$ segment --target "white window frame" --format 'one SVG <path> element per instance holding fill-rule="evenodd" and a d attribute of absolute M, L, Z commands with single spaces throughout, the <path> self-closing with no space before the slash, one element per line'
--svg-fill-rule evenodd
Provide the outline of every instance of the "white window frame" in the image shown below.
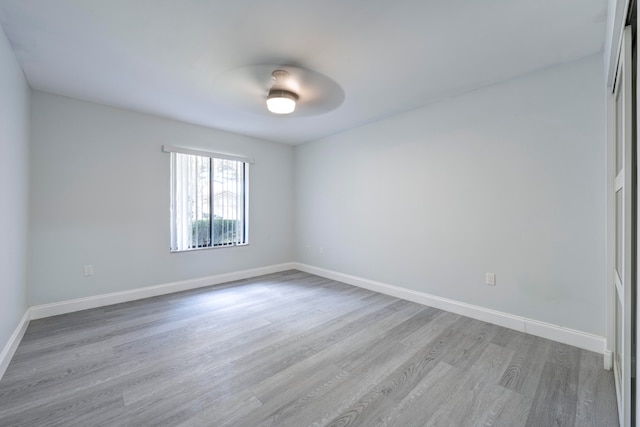
<path fill-rule="evenodd" d="M 198 250 L 223 248 L 227 247 L 244 246 L 249 245 L 249 165 L 255 163 L 252 158 L 180 147 L 163 145 L 162 151 L 171 154 L 170 201 L 170 232 L 171 236 L 169 248 L 171 253 L 188 252 Z M 180 226 L 178 218 L 178 207 L 181 202 L 178 198 L 178 178 L 176 174 L 176 160 L 178 154 L 183 155 L 197 156 L 210 161 L 228 160 L 242 163 L 243 171 L 242 194 L 238 196 L 244 208 L 241 213 L 243 231 L 239 240 L 220 244 L 214 244 L 214 223 L 210 222 L 211 238 L 206 246 L 198 246 L 197 242 L 192 246 L 184 246 L 184 239 L 179 239 L 179 228 L 185 228 Z M 208 199 L 208 207 L 211 220 L 213 220 L 214 210 L 214 201 L 213 194 L 211 190 Z M 208 186 L 213 186 L 213 174 L 210 170 Z M 193 244 L 192 238 L 188 236 L 189 244 Z"/>

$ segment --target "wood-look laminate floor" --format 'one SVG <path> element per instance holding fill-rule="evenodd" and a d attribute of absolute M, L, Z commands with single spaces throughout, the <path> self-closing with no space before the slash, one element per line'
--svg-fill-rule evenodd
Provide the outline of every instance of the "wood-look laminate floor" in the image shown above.
<path fill-rule="evenodd" d="M 32 321 L 0 384 L 0 426 L 302 426 L 583 426 L 617 426 L 613 373 L 604 370 L 601 355 L 297 271 L 290 271 L 222 285 Z"/>

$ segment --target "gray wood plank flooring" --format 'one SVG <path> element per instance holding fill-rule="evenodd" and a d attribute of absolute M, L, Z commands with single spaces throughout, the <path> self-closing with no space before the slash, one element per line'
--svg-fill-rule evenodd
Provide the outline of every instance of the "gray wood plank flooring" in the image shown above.
<path fill-rule="evenodd" d="M 612 372 L 604 371 L 601 355 L 293 270 L 242 281 L 32 321 L 0 384 L 0 426 L 316 426 L 579 426 L 612 427 L 618 424 Z"/>

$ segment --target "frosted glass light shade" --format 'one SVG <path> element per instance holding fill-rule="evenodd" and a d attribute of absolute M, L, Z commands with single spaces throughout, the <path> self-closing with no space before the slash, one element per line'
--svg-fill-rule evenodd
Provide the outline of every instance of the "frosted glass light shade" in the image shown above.
<path fill-rule="evenodd" d="M 277 114 L 289 114 L 295 111 L 296 103 L 298 96 L 295 94 L 289 91 L 277 89 L 272 89 L 269 93 L 267 100 L 267 107 L 270 112 Z"/>

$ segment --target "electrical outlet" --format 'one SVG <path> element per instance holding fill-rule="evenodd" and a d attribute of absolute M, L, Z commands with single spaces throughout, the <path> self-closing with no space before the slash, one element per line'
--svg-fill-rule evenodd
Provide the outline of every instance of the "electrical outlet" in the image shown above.
<path fill-rule="evenodd" d="M 496 278 L 495 277 L 495 273 L 486 273 L 485 282 L 486 284 L 491 286 L 495 286 L 496 282 L 495 283 Z"/>
<path fill-rule="evenodd" d="M 91 265 L 85 265 L 84 268 L 84 276 L 92 276 L 93 274 L 93 266 Z"/>

